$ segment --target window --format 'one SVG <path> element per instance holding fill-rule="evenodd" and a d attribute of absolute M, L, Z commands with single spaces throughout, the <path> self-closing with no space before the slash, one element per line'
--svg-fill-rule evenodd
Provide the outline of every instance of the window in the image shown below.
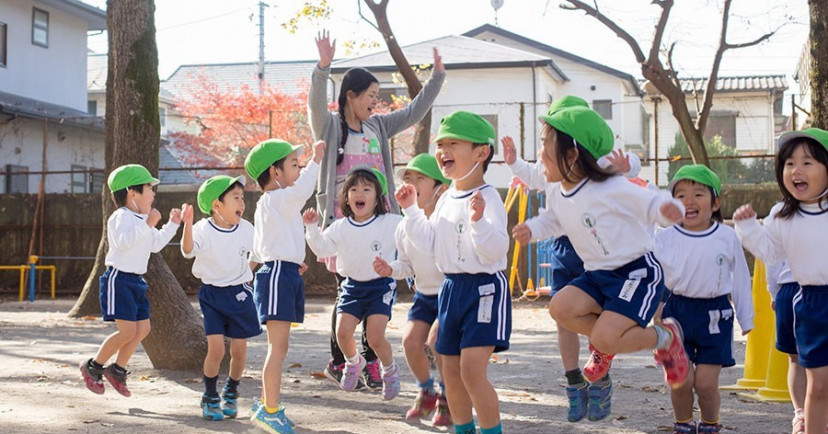
<path fill-rule="evenodd" d="M 43 10 L 37 8 L 33 8 L 32 29 L 32 44 L 44 47 L 48 47 L 49 27 L 49 13 Z"/>
<path fill-rule="evenodd" d="M 103 187 L 105 179 L 104 172 L 99 169 L 90 168 L 90 170 L 97 170 L 97 171 L 89 173 L 90 179 L 90 185 L 92 193 L 100 193 L 103 191 Z"/>
<path fill-rule="evenodd" d="M 397 89 L 393 89 L 381 88 L 379 91 L 379 99 L 382 103 L 389 104 L 387 105 L 393 104 L 395 96 L 398 96 Z"/>
<path fill-rule="evenodd" d="M 29 193 L 28 182 L 28 174 L 23 174 L 17 175 L 12 173 L 19 172 L 28 172 L 28 166 L 21 166 L 8 164 L 6 167 L 6 193 Z"/>
<path fill-rule="evenodd" d="M 704 138 L 705 142 L 709 142 L 717 135 L 721 137 L 722 143 L 732 148 L 736 148 L 736 113 L 714 113 L 716 112 L 710 114 L 704 134 Z"/>
<path fill-rule="evenodd" d="M 87 111 L 87 113 L 91 116 L 97 116 L 97 101 L 95 100 L 88 100 Z"/>
<path fill-rule="evenodd" d="M 88 192 L 88 187 L 87 178 L 86 167 L 77 165 L 71 165 L 71 193 L 84 193 Z"/>
<path fill-rule="evenodd" d="M 0 22 L 0 66 L 5 67 L 7 64 L 7 26 L 4 22 Z"/>
<path fill-rule="evenodd" d="M 593 105 L 593 109 L 601 115 L 603 119 L 607 120 L 611 120 L 613 118 L 612 113 L 612 100 L 593 100 L 592 105 Z"/>
<path fill-rule="evenodd" d="M 164 108 L 159 108 L 160 127 L 163 128 L 166 126 L 166 109 Z"/>
<path fill-rule="evenodd" d="M 495 132 L 495 137 L 498 138 L 498 115 L 493 114 L 491 115 L 481 115 L 481 117 L 491 123 L 494 128 Z M 499 145 L 497 140 L 495 140 L 494 149 L 494 153 L 497 154 L 499 153 Z"/>

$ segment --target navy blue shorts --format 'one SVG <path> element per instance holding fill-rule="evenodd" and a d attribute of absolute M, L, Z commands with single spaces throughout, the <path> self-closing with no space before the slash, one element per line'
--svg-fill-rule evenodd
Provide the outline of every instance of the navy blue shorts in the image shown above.
<path fill-rule="evenodd" d="M 299 265 L 291 262 L 281 261 L 268 261 L 258 270 L 254 278 L 254 289 L 253 294 L 259 321 L 262 325 L 271 320 L 302 323 L 304 319 L 304 306 L 305 302 L 304 283 L 299 273 Z"/>
<path fill-rule="evenodd" d="M 430 325 L 437 319 L 438 313 L 438 295 L 426 295 L 419 292 L 415 292 L 413 303 L 408 313 L 408 321 L 421 321 Z"/>
<path fill-rule="evenodd" d="M 776 296 L 775 303 L 776 331 L 776 348 L 781 352 L 788 354 L 797 354 L 796 340 L 794 326 L 794 315 L 793 300 L 795 295 L 799 290 L 799 284 L 792 282 L 781 286 Z"/>
<path fill-rule="evenodd" d="M 551 291 L 549 296 L 552 296 L 579 276 L 585 272 L 582 260 L 575 251 L 568 237 L 563 236 L 553 240 L 551 247 L 552 254 L 550 262 L 551 274 L 552 275 L 550 285 Z"/>
<path fill-rule="evenodd" d="M 577 287 L 592 297 L 605 310 L 615 312 L 633 320 L 642 327 L 646 327 L 658 307 L 658 303 L 664 290 L 662 267 L 651 252 L 614 270 L 602 270 L 586 271 L 569 284 Z"/>
<path fill-rule="evenodd" d="M 439 354 L 450 355 L 460 355 L 462 348 L 494 346 L 494 352 L 508 350 L 511 331 L 511 301 L 508 283 L 502 272 L 492 274 L 447 274 L 439 295 L 439 308 L 438 317 L 440 324 L 435 348 Z"/>
<path fill-rule="evenodd" d="M 828 365 L 828 322 L 828 285 L 816 286 L 805 285 L 793 298 L 795 318 L 795 333 L 800 365 L 806 368 L 818 368 Z"/>
<path fill-rule="evenodd" d="M 354 280 L 347 278 L 341 283 L 339 303 L 336 308 L 337 313 L 347 313 L 361 320 L 371 315 L 379 314 L 391 317 L 392 308 L 396 298 L 396 281 L 390 278 L 381 278 L 364 282 Z"/>
<path fill-rule="evenodd" d="M 133 321 L 139 321 L 149 319 L 149 302 L 146 294 L 148 286 L 142 275 L 120 271 L 109 266 L 100 278 L 100 292 L 99 296 L 104 321 L 124 320 Z"/>
<path fill-rule="evenodd" d="M 699 299 L 685 297 L 671 293 L 667 299 L 662 314 L 663 318 L 671 317 L 677 320 L 681 326 L 684 334 L 684 348 L 691 362 L 697 364 L 719 365 L 726 367 L 735 366 L 735 360 L 733 354 L 733 333 L 734 311 L 726 294 L 712 299 Z"/>
<path fill-rule="evenodd" d="M 245 339 L 259 335 L 262 331 L 258 319 L 256 306 L 253 300 L 253 290 L 247 283 L 240 285 L 225 287 L 220 287 L 202 283 L 199 293 L 199 302 L 203 315 L 205 335 L 222 335 L 236 339 Z"/>

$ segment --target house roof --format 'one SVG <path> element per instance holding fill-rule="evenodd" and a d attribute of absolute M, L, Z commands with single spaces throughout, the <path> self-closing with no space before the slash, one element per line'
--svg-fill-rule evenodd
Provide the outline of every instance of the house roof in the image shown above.
<path fill-rule="evenodd" d="M 107 30 L 106 11 L 97 8 L 77 0 L 34 0 L 37 2 L 76 16 L 87 21 L 89 30 Z"/>
<path fill-rule="evenodd" d="M 474 37 L 485 32 L 490 32 L 513 40 L 532 47 L 569 60 L 580 63 L 586 66 L 611 75 L 620 78 L 629 82 L 631 86 L 640 96 L 644 94 L 638 85 L 637 81 L 632 75 L 612 68 L 593 61 L 562 50 L 525 37 L 490 24 L 485 24 L 463 34 L 463 36 Z"/>
<path fill-rule="evenodd" d="M 166 185 L 177 184 L 197 184 L 201 182 L 189 170 L 159 170 L 159 178 L 162 184 Z M 169 145 L 169 141 L 162 139 L 162 143 L 159 147 L 159 168 L 169 168 L 182 169 L 183 167 L 179 159 Z"/>
<path fill-rule="evenodd" d="M 741 92 L 774 91 L 783 92 L 788 89 L 787 81 L 784 75 L 756 75 L 754 76 L 728 76 L 718 77 L 715 89 L 718 92 Z M 697 77 L 679 78 L 682 90 L 686 93 L 692 93 L 694 90 L 702 94 L 707 86 L 708 78 Z M 650 84 L 645 80 L 641 82 L 642 88 Z"/>
<path fill-rule="evenodd" d="M 244 85 L 254 89 L 258 87 L 258 62 L 249 62 L 247 63 L 198 64 L 181 65 L 166 80 L 161 83 L 162 88 L 174 94 L 189 93 L 189 87 L 193 85 L 195 78 L 202 74 L 220 86 L 229 87 L 236 87 Z M 265 63 L 265 81 L 270 85 L 278 88 L 288 95 L 295 96 L 307 90 L 311 75 L 317 60 L 302 60 L 300 61 L 274 61 Z"/>
<path fill-rule="evenodd" d="M 102 93 L 106 93 L 106 81 L 108 72 L 107 68 L 108 62 L 108 53 L 94 53 L 87 56 L 87 92 L 91 94 Z M 171 103 L 174 101 L 175 95 L 167 89 L 162 86 L 159 92 L 159 97 L 161 101 Z"/>
<path fill-rule="evenodd" d="M 436 47 L 443 58 L 447 69 L 468 69 L 536 66 L 549 66 L 565 81 L 566 76 L 551 59 L 533 53 L 464 36 L 451 35 L 435 39 L 401 47 L 411 65 L 424 64 L 429 64 L 433 62 L 433 55 L 432 48 Z M 385 51 L 377 53 L 333 62 L 331 73 L 341 73 L 352 67 L 361 67 L 374 71 L 395 71 L 397 68 L 389 52 Z"/>
<path fill-rule="evenodd" d="M 103 130 L 103 121 L 82 111 L 67 107 L 49 103 L 4 92 L 0 92 L 0 112 L 12 115 L 36 119 L 48 119 L 75 126 L 94 127 L 92 128 Z"/>

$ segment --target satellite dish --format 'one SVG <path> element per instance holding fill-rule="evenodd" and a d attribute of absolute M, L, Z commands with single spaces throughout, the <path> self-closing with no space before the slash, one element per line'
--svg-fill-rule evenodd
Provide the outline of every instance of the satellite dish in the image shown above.
<path fill-rule="evenodd" d="M 496 11 L 503 6 L 504 2 L 504 0 L 491 0 L 491 5 L 495 11 Z"/>

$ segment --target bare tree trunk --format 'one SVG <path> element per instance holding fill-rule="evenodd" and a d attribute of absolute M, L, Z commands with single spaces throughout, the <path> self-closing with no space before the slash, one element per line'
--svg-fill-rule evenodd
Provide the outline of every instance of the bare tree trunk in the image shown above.
<path fill-rule="evenodd" d="M 828 0 L 809 0 L 810 16 L 810 53 L 811 57 L 810 74 L 810 82 L 812 99 L 811 104 L 811 114 L 812 126 L 828 130 L 828 39 Z"/>
<path fill-rule="evenodd" d="M 140 163 L 156 174 L 159 161 L 160 127 L 158 108 L 159 83 L 157 46 L 155 41 L 154 0 L 109 0 L 107 4 L 107 24 L 109 35 L 109 49 L 106 108 L 106 138 L 105 169 L 107 173 L 114 168 L 127 163 Z M 150 334 L 142 343 L 155 368 L 199 370 L 206 352 L 206 341 L 202 326 L 186 295 L 159 254 L 151 254 L 145 278 L 148 282 L 152 329 Z M 110 198 L 110 192 L 105 185 L 102 199 L 103 223 L 102 238 L 93 268 L 80 297 L 70 314 L 74 316 L 90 314 L 90 308 L 98 303 L 98 277 L 105 267 L 103 260 L 108 246 L 106 228 L 106 222 L 115 207 Z"/>

